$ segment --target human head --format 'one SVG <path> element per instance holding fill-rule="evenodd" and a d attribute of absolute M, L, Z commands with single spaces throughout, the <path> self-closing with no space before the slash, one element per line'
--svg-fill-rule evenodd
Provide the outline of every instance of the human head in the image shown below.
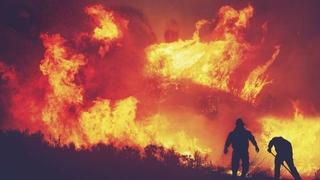
<path fill-rule="evenodd" d="M 244 127 L 245 124 L 244 123 L 242 119 L 240 118 L 239 117 L 236 121 L 236 126 L 239 127 Z"/>

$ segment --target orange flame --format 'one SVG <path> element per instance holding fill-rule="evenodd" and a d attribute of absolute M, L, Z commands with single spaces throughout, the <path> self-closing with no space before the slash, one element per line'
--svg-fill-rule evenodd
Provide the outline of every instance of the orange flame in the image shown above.
<path fill-rule="evenodd" d="M 85 65 L 87 60 L 83 54 L 76 53 L 75 51 L 65 46 L 65 41 L 59 34 L 53 35 L 44 34 L 41 36 L 45 49 L 45 56 L 40 65 L 40 69 L 43 75 L 47 77 L 50 88 L 45 97 L 45 104 L 42 110 L 42 116 L 41 120 L 45 127 L 43 130 L 46 140 L 53 144 L 62 145 L 74 144 L 76 148 L 88 148 L 99 143 L 112 143 L 119 147 L 129 145 L 143 148 L 150 144 L 162 145 L 165 148 L 173 148 L 180 153 L 191 155 L 197 151 L 203 153 L 209 152 L 210 149 L 199 143 L 197 139 L 190 137 L 183 131 L 171 132 L 167 118 L 160 114 L 154 115 L 139 123 L 136 119 L 136 105 L 138 101 L 135 97 L 129 97 L 125 99 L 118 100 L 113 107 L 110 100 L 99 98 L 93 101 L 91 106 L 85 108 L 84 95 L 84 89 L 81 84 L 77 84 L 75 81 L 80 68 Z"/>
<path fill-rule="evenodd" d="M 263 77 L 264 73 L 274 60 L 269 61 L 263 68 L 259 68 L 253 72 L 248 78 L 243 89 L 239 89 L 244 93 L 238 95 L 238 89 L 233 88 L 230 83 L 232 75 L 245 60 L 245 52 L 250 49 L 250 45 L 244 41 L 241 32 L 247 27 L 249 19 L 253 16 L 253 8 L 249 6 L 243 10 L 237 11 L 227 5 L 219 10 L 219 20 L 215 29 L 212 33 L 213 40 L 206 42 L 201 42 L 200 33 L 201 27 L 209 22 L 201 19 L 196 25 L 196 30 L 191 40 L 180 40 L 173 42 L 156 44 L 149 47 L 146 50 L 148 62 L 146 69 L 146 73 L 150 75 L 163 77 L 165 81 L 172 82 L 176 82 L 180 80 L 189 80 L 194 83 L 237 95 L 245 100 L 253 102 L 266 83 Z M 275 54 L 273 59 L 277 58 Z"/>
<path fill-rule="evenodd" d="M 143 148 L 150 144 L 160 145 L 166 148 L 173 148 L 181 154 L 191 155 L 195 152 L 206 153 L 213 152 L 204 141 L 209 141 L 198 138 L 184 128 L 177 130 L 174 123 L 175 119 L 164 113 L 160 112 L 141 118 L 137 116 L 139 100 L 144 99 L 132 94 L 120 99 L 114 100 L 98 97 L 93 100 L 88 100 L 85 95 L 86 91 L 85 85 L 78 78 L 83 67 L 83 70 L 95 56 L 89 56 L 74 49 L 66 46 L 66 40 L 59 34 L 42 34 L 41 38 L 45 49 L 45 53 L 40 65 L 40 70 L 45 80 L 44 95 L 44 100 L 33 99 L 25 104 L 30 105 L 28 110 L 18 108 L 13 116 L 23 117 L 28 114 L 26 129 L 32 132 L 41 131 L 44 135 L 45 140 L 54 145 L 60 146 L 74 144 L 76 148 L 90 148 L 99 143 L 112 144 L 118 147 L 129 146 Z M 225 92 L 238 97 L 247 102 L 256 103 L 257 98 L 267 84 L 271 83 L 266 74 L 267 70 L 276 59 L 280 52 L 280 46 L 276 47 L 272 57 L 264 64 L 252 69 L 238 88 L 232 85 L 234 73 L 248 60 L 247 54 L 257 49 L 244 40 L 244 32 L 249 25 L 249 21 L 253 14 L 253 8 L 250 6 L 238 11 L 229 6 L 225 6 L 220 9 L 215 29 L 209 35 L 209 41 L 203 41 L 200 33 L 203 27 L 211 22 L 206 20 L 201 20 L 196 23 L 196 29 L 191 39 L 174 41 L 169 43 L 159 43 L 151 45 L 145 49 L 146 62 L 144 75 L 161 78 L 161 82 L 179 83 L 186 79 L 190 83 Z M 312 118 L 296 115 L 293 121 L 279 119 L 274 117 L 266 117 L 262 119 L 263 125 L 263 131 L 260 144 L 266 144 L 270 138 L 278 134 L 282 135 L 293 143 L 295 158 L 299 169 L 303 172 L 309 173 L 319 166 L 318 154 L 316 150 L 308 147 L 308 144 L 319 144 L 320 126 L 318 117 Z M 93 18 L 95 26 L 89 35 L 90 39 L 101 46 L 98 53 L 102 56 L 109 52 L 109 44 L 120 43 L 125 36 L 128 21 L 100 5 L 86 7 L 85 13 Z M 5 66 L 0 63 L 0 74 L 4 73 L 6 79 L 15 79 L 15 75 Z M 14 97 L 17 102 L 24 101 L 29 98 L 20 94 Z M 193 120 L 191 126 L 196 126 L 200 123 Z M 308 166 L 301 166 L 304 161 L 309 162 Z M 301 137 L 306 137 L 306 141 L 301 141 Z M 94 71 L 94 67 L 90 67 L 92 71 Z M 219 142 L 215 138 L 215 143 Z"/>
<path fill-rule="evenodd" d="M 46 47 L 45 56 L 40 65 L 40 69 L 43 74 L 48 77 L 48 81 L 51 87 L 51 91 L 48 92 L 46 96 L 46 104 L 43 108 L 42 113 L 42 120 L 47 126 L 48 134 L 49 138 L 60 141 L 61 143 L 66 144 L 74 142 L 78 142 L 76 133 L 73 128 L 75 125 L 71 118 L 72 114 L 67 111 L 71 108 L 76 108 L 75 111 L 79 111 L 79 107 L 83 100 L 83 89 L 74 83 L 75 77 L 81 65 L 85 64 L 83 55 L 79 54 L 70 54 L 65 46 L 64 48 L 64 39 L 59 35 L 54 35 L 50 36 L 46 34 L 41 35 L 45 49 Z"/>
<path fill-rule="evenodd" d="M 272 138 L 277 136 L 281 136 L 290 141 L 292 145 L 293 149 L 293 156 L 295 164 L 299 172 L 304 175 L 308 175 L 312 177 L 314 172 L 316 172 L 320 166 L 319 153 L 318 147 L 320 143 L 320 124 L 318 123 L 320 119 L 319 117 L 304 117 L 302 113 L 295 106 L 295 113 L 293 119 L 284 119 L 273 117 L 266 117 L 262 119 L 263 123 L 263 131 L 261 136 L 261 140 L 262 144 L 267 145 Z M 273 158 L 269 157 L 271 155 L 265 154 L 261 157 L 267 157 L 265 163 L 266 167 L 273 167 Z M 266 145 L 264 148 L 267 149 Z"/>
<path fill-rule="evenodd" d="M 125 24 L 126 23 L 123 19 L 116 21 L 116 17 L 112 11 L 106 11 L 103 6 L 99 5 L 95 5 L 95 6 L 86 7 L 85 12 L 92 17 L 97 25 L 97 26 L 94 30 L 92 35 L 94 39 L 99 40 L 110 41 L 121 38 L 123 35 L 118 24 L 121 23 Z"/>
<path fill-rule="evenodd" d="M 115 15 L 112 11 L 106 10 L 105 9 L 102 5 L 93 5 L 95 6 L 90 6 L 86 8 L 85 9 L 86 14 L 90 15 L 93 19 L 96 26 L 93 31 L 93 33 L 91 37 L 93 40 L 97 40 L 105 43 L 101 45 L 99 49 L 99 54 L 102 58 L 109 50 L 110 42 L 112 42 L 121 39 L 124 35 L 122 31 L 123 30 L 127 28 L 128 21 L 122 18 Z"/>
<path fill-rule="evenodd" d="M 262 66 L 259 66 L 250 73 L 245 83 L 240 95 L 241 98 L 249 101 L 253 103 L 257 102 L 256 101 L 256 98 L 263 88 L 268 84 L 272 83 L 272 82 L 267 80 L 267 77 L 265 77 L 265 73 L 269 66 L 275 61 L 277 57 L 280 52 L 280 48 L 281 47 L 277 46 L 275 51 L 273 54 L 271 59 L 267 61 L 267 63 Z"/>

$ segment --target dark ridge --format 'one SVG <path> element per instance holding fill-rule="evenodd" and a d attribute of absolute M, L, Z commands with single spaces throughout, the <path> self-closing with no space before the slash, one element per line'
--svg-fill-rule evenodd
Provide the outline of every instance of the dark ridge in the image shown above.
<path fill-rule="evenodd" d="M 164 150 L 164 148 L 152 145 L 148 146 L 144 149 L 145 153 L 142 157 L 138 149 L 127 147 L 118 149 L 111 145 L 106 145 L 100 144 L 89 150 L 75 150 L 73 146 L 65 147 L 53 147 L 44 142 L 40 134 L 26 135 L 28 134 L 13 131 L 7 132 L 0 132 L 0 179 L 13 180 L 29 179 L 36 180 L 65 180 L 127 180 L 131 179 L 148 180 L 192 180 L 233 179 L 228 175 L 226 175 L 224 169 L 210 165 L 203 165 L 204 159 L 197 155 L 195 159 L 179 155 L 173 150 Z M 262 171 L 253 175 L 253 179 L 270 179 Z M 184 165 L 178 162 L 184 160 Z"/>

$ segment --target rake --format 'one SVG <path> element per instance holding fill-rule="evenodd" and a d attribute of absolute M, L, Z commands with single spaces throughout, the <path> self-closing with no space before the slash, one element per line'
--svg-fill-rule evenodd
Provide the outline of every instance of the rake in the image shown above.
<path fill-rule="evenodd" d="M 281 164 L 284 168 L 285 167 L 286 170 L 292 175 L 293 175 L 291 171 L 284 163 L 283 161 Z M 272 152 L 269 153 L 271 154 L 275 157 L 277 156 Z"/>

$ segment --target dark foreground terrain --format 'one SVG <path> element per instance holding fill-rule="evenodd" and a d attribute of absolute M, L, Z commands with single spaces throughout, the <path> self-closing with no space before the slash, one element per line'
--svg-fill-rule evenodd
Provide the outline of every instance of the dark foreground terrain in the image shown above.
<path fill-rule="evenodd" d="M 162 148 L 151 145 L 145 148 L 145 154 L 142 158 L 139 151 L 133 148 L 124 148 L 120 150 L 115 148 L 111 145 L 99 145 L 90 150 L 84 150 L 78 151 L 71 147 L 53 147 L 44 142 L 39 134 L 30 136 L 17 132 L 0 132 L 0 179 L 3 180 L 127 180 L 131 179 L 136 180 L 186 180 L 233 179 L 228 175 L 226 175 L 224 169 L 215 167 L 209 165 L 203 166 L 203 160 L 200 156 L 196 156 L 195 160 L 177 155 L 173 150 L 166 151 Z M 258 172 L 252 175 L 252 179 L 270 179 L 262 172 Z M 183 159 L 184 165 L 179 163 Z"/>

